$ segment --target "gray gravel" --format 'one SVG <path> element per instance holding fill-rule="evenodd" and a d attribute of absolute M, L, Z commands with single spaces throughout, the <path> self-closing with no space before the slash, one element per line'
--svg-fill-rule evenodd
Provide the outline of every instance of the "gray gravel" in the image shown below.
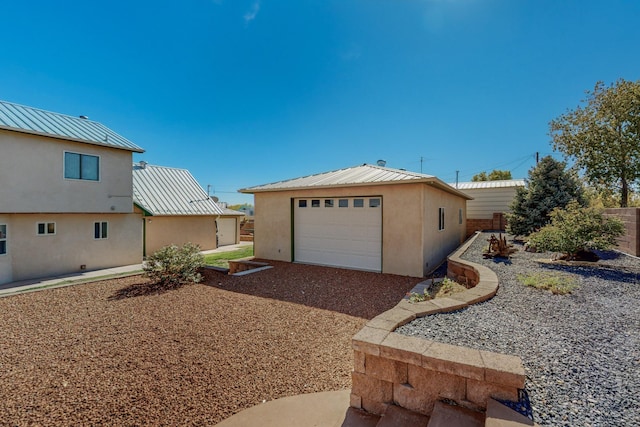
<path fill-rule="evenodd" d="M 640 426 L 640 297 L 640 259 L 615 252 L 602 252 L 599 267 L 553 266 L 538 263 L 537 259 L 550 258 L 552 254 L 526 253 L 519 244 L 514 245 L 520 250 L 509 260 L 483 260 L 482 251 L 490 234 L 482 234 L 462 257 L 488 267 L 498 274 L 500 287 L 497 295 L 491 300 L 454 313 L 430 316 L 416 320 L 400 328 L 396 332 L 413 336 L 419 336 L 447 343 L 520 356 L 523 360 L 527 376 L 526 387 L 530 397 L 536 423 L 547 426 Z M 577 278 L 578 288 L 570 295 L 560 296 L 525 286 L 518 282 L 517 275 L 537 271 L 567 274 Z"/>

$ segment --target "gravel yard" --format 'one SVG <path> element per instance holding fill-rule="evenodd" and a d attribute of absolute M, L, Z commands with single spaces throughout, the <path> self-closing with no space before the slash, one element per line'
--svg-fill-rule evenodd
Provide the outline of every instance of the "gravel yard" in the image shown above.
<path fill-rule="evenodd" d="M 490 234 L 480 235 L 462 258 L 490 267 L 498 275 L 500 286 L 496 298 L 454 313 L 430 316 L 416 320 L 400 328 L 396 332 L 479 349 L 517 355 L 523 358 L 527 376 L 526 387 L 530 396 L 536 422 L 550 426 L 640 426 L 640 259 L 612 252 L 602 253 L 601 268 L 585 267 L 551 266 L 538 263 L 536 259 L 549 258 L 550 254 L 526 253 L 521 249 L 508 261 L 484 260 L 481 254 Z M 562 296 L 524 286 L 517 281 L 517 275 L 537 271 L 565 273 L 577 278 L 579 288 L 570 295 Z"/>
<path fill-rule="evenodd" d="M 20 426 L 33 425 L 212 425 L 239 411 L 264 401 L 303 393 L 350 388 L 352 364 L 351 338 L 370 318 L 394 306 L 420 279 L 345 270 L 274 262 L 275 268 L 242 277 L 228 277 L 215 272 L 206 272 L 206 284 L 190 285 L 161 294 L 149 290 L 143 277 L 136 276 L 37 292 L 0 299 L 0 425 Z"/>

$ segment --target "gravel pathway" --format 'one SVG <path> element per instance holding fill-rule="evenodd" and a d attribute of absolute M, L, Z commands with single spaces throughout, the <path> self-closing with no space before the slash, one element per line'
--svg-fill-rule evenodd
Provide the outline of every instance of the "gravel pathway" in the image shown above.
<path fill-rule="evenodd" d="M 142 275 L 0 298 L 0 426 L 87 426 L 91 425 L 162 426 L 211 426 L 241 410 L 266 401 L 297 394 L 350 388 L 353 365 L 351 338 L 370 318 L 394 306 L 420 279 L 286 263 L 274 263 L 273 269 L 241 277 L 232 277 L 213 272 L 206 272 L 207 284 L 191 285 L 159 294 L 150 288 Z"/>
<path fill-rule="evenodd" d="M 462 258 L 490 267 L 498 275 L 500 286 L 497 296 L 488 301 L 454 313 L 430 316 L 416 320 L 400 328 L 396 332 L 479 349 L 517 355 L 523 359 L 527 376 L 526 385 L 534 411 L 534 418 L 540 425 L 557 426 L 640 426 L 640 259 L 612 252 L 601 253 L 601 262 L 610 267 L 583 267 L 551 266 L 538 263 L 536 259 L 549 258 L 549 254 L 528 253 L 519 248 L 510 261 L 483 260 L 482 252 L 490 234 L 482 234 L 476 240 Z M 518 274 L 549 271 L 577 278 L 579 288 L 570 295 L 560 296 L 524 286 L 517 281 Z"/>

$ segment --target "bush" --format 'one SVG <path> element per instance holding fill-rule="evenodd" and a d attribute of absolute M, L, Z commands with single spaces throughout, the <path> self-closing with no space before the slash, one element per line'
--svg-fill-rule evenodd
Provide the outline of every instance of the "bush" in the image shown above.
<path fill-rule="evenodd" d="M 147 258 L 143 268 L 147 276 L 156 284 L 164 288 L 176 288 L 188 283 L 197 283 L 201 281 L 202 277 L 198 271 L 204 264 L 204 259 L 199 246 L 189 243 L 187 243 L 181 247 L 174 245 L 164 247 Z"/>
<path fill-rule="evenodd" d="M 539 251 L 551 251 L 563 253 L 570 259 L 574 259 L 579 252 L 592 249 L 603 250 L 612 248 L 616 243 L 616 238 L 621 236 L 624 232 L 624 224 L 616 217 L 605 217 L 600 210 L 590 207 L 582 207 L 577 201 L 571 201 L 565 209 L 555 208 L 551 214 L 551 223 L 530 236 L 529 244 Z"/>

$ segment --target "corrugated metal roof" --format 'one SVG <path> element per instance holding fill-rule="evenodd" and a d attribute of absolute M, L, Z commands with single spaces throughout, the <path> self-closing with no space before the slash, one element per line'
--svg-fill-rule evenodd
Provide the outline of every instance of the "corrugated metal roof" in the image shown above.
<path fill-rule="evenodd" d="M 361 165 L 313 175 L 247 188 L 238 191 L 249 194 L 261 192 L 307 189 L 320 188 L 391 184 L 414 183 L 422 182 L 431 184 L 443 190 L 468 198 L 468 196 L 458 191 L 432 175 L 423 174 L 404 170 L 390 168 L 374 165 L 365 164 Z"/>
<path fill-rule="evenodd" d="M 134 164 L 133 169 L 133 202 L 152 215 L 223 215 L 223 209 L 209 197 L 188 170 L 150 165 Z"/>
<path fill-rule="evenodd" d="M 525 186 L 525 179 L 514 179 L 512 180 L 505 180 L 485 181 L 469 182 L 449 183 L 449 185 L 460 190 L 480 189 L 499 188 L 521 187 Z"/>
<path fill-rule="evenodd" d="M 90 120 L 42 110 L 5 101 L 0 101 L 0 129 L 58 138 L 73 141 L 127 150 L 135 152 L 144 152 L 144 150 L 133 143 L 100 123 Z"/>

